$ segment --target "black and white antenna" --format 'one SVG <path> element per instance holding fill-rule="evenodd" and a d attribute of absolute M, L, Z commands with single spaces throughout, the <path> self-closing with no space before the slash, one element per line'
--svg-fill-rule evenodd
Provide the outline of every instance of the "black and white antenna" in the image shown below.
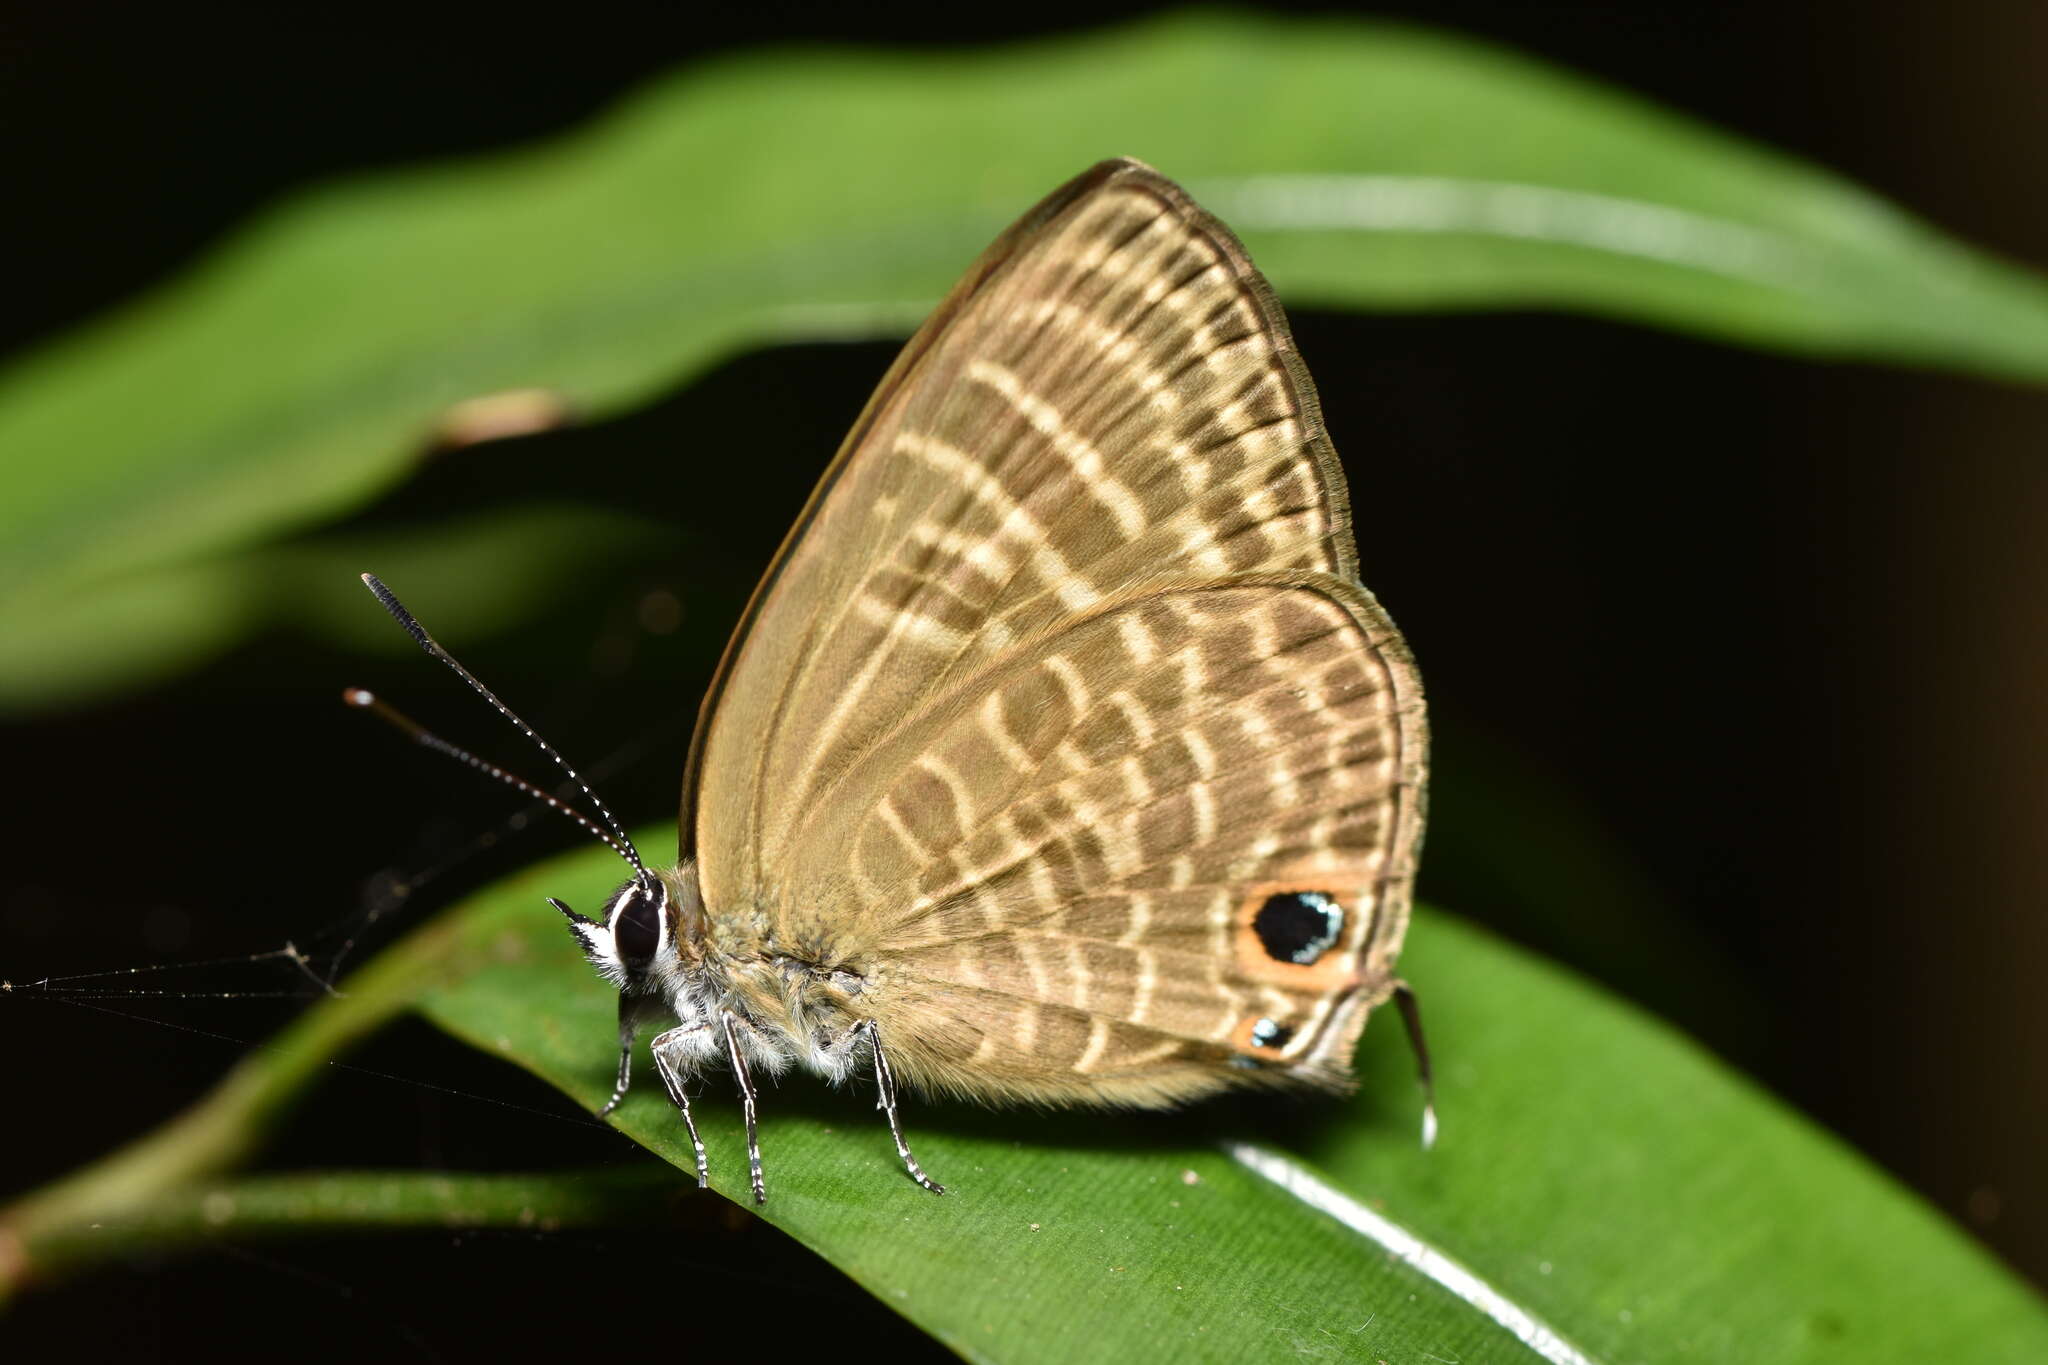
<path fill-rule="evenodd" d="M 454 758 L 541 801 L 580 824 L 595 837 L 615 850 L 643 880 L 649 874 L 633 843 L 611 811 L 563 757 L 444 648 L 438 644 L 388 588 L 372 574 L 364 573 L 361 580 L 423 650 L 453 670 L 569 776 L 591 801 L 609 830 L 609 834 L 581 813 L 523 779 L 436 736 L 362 688 L 345 689 L 344 703 L 372 712 L 420 744 Z"/>

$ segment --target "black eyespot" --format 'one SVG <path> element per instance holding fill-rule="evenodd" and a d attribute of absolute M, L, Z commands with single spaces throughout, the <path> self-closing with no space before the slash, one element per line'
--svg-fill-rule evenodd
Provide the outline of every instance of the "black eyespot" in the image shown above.
<path fill-rule="evenodd" d="M 1254 1046 L 1276 1050 L 1284 1048 L 1293 1036 L 1293 1030 L 1277 1023 L 1269 1018 L 1260 1018 L 1255 1024 L 1250 1035 L 1250 1039 Z"/>
<path fill-rule="evenodd" d="M 622 891 L 616 903 L 611 924 L 614 950 L 622 964 L 630 969 L 644 968 L 654 957 L 660 942 L 660 921 L 665 898 L 639 884 L 632 884 Z"/>
<path fill-rule="evenodd" d="M 1344 921 L 1344 910 L 1331 895 L 1318 892 L 1291 892 L 1269 897 L 1253 917 L 1252 927 L 1264 949 L 1274 960 L 1310 966 L 1340 938 Z"/>

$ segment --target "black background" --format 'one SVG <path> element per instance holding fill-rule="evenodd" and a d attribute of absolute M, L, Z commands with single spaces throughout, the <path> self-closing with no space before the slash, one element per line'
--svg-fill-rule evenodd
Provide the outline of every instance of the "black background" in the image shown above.
<path fill-rule="evenodd" d="M 1815 365 L 1581 319 L 1527 315 L 1363 318 L 1303 313 L 1294 322 L 1354 481 L 1388 514 L 1362 532 L 1366 576 L 1416 644 L 1440 723 L 1440 802 L 1422 892 L 1575 963 L 1680 1022 L 1914 1186 L 2037 1281 L 2048 1276 L 2041 1160 L 2048 1022 L 2035 981 L 2046 940 L 2039 847 L 2048 801 L 2042 674 L 2048 402 L 2010 386 L 1852 365 Z M 772 39 L 952 44 L 1065 29 L 1122 8 L 1047 6 L 1006 17 L 751 6 L 682 20 L 583 4 L 534 29 L 505 16 L 459 24 L 416 11 L 337 22 L 218 20 L 88 5 L 9 10 L 0 21 L 0 251 L 9 264 L 0 348 L 25 349 L 178 272 L 267 203 L 334 176 L 503 146 L 569 126 L 679 61 Z M 445 731 L 486 738 L 490 730 L 424 661 L 365 678 L 363 664 L 277 631 L 175 685 L 124 702 L 7 729 L 10 870 L 0 889 L 0 974 L 16 978 L 249 952 L 345 923 L 390 878 L 465 856 L 420 894 L 433 905 L 572 838 L 545 828 L 468 855 L 498 807 L 453 772 L 433 773 L 332 703 L 342 683 L 370 682 Z M 121 1267 L 21 1303 L 0 1339 L 130 1360 L 257 1348 L 301 1358 L 460 1357 L 513 1347 L 606 1352 L 731 1337 L 936 1352 L 832 1271 L 753 1220 L 696 1208 L 663 1234 L 440 1236 L 238 1247 Z M 2048 206 L 2037 193 L 2048 14 L 2025 7 L 1472 4 L 1379 7 L 1520 47 L 1847 174 L 1966 239 L 2025 261 L 2048 262 Z M 803 347 L 745 359 L 631 419 L 445 462 L 351 524 L 384 527 L 549 488 L 641 507 L 661 476 L 648 451 L 717 441 L 739 411 L 760 459 L 675 499 L 689 547 L 652 579 L 585 592 L 524 641 L 469 659 L 569 753 L 633 758 L 605 788 L 637 820 L 670 811 L 690 716 L 718 637 L 893 347 Z M 291 1005 L 166 1003 L 171 1029 L 19 996 L 3 1002 L 6 1188 L 27 1189 L 154 1126 L 228 1066 Z M 338 1071 L 284 1132 L 266 1163 L 507 1169 L 641 1159 L 543 1088 L 408 1023 L 373 1042 Z M 1502 757 L 1593 813 L 1711 964 L 1631 962 L 1527 906 L 1459 831 L 1488 823 L 1486 783 Z M 591 668 L 656 581 L 684 592 L 692 629 L 642 640 L 624 671 Z M 208 977 L 212 989 L 289 986 L 255 972 Z"/>

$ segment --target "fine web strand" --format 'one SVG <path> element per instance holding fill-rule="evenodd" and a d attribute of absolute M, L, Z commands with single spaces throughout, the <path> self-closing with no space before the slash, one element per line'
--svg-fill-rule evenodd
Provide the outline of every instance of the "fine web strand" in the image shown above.
<path fill-rule="evenodd" d="M 195 959 L 0 979 L 0 1008 L 23 1008 L 31 1001 L 64 1005 L 252 1051 L 267 1049 L 268 1042 L 139 1011 L 141 1007 L 176 1001 L 206 1002 L 309 1001 L 346 993 L 335 988 L 345 962 L 378 925 L 409 905 L 420 893 L 532 825 L 539 802 L 512 813 L 430 865 L 417 871 L 382 874 L 363 904 L 317 928 L 307 939 L 315 948 L 301 948 L 295 940 L 257 951 Z M 323 1065 L 347 1072 L 579 1126 L 603 1127 L 589 1116 L 564 1114 L 430 1081 L 371 1069 L 354 1063 L 328 1059 Z M 626 744 L 591 767 L 592 776 L 602 778 L 631 767 L 670 740 L 691 718 L 682 716 Z M 288 987 L 255 986 L 240 989 L 222 984 L 222 973 L 287 963 L 296 983 Z M 211 979 L 190 987 L 155 984 L 183 973 L 208 974 Z M 339 942 L 325 950 L 318 946 L 339 936 Z"/>

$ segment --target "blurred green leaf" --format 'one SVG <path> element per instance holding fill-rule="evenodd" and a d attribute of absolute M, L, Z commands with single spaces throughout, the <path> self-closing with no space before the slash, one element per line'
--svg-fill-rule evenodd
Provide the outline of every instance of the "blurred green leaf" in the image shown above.
<path fill-rule="evenodd" d="M 267 568 L 233 554 L 341 514 L 402 479 L 452 403 L 538 385 L 588 415 L 635 403 L 741 348 L 782 340 L 906 331 L 1002 224 L 1065 178 L 1107 154 L 1137 154 L 1181 179 L 1244 235 L 1286 300 L 1344 307 L 1567 306 L 1813 354 L 1883 358 L 2030 379 L 2048 374 L 2048 299 L 2038 278 L 1959 247 L 1854 186 L 1534 62 L 1447 36 L 1358 24 L 1200 14 L 976 55 L 780 52 L 721 61 L 657 86 L 576 135 L 510 154 L 314 191 L 270 213 L 180 282 L 17 365 L 0 383 L 0 702 L 16 707 L 185 665 L 264 618 L 243 579 Z"/>
<path fill-rule="evenodd" d="M 798 1076 L 764 1094 L 762 1132 L 771 1196 L 762 1213 L 970 1360 L 1161 1359 L 1234 1361 L 1274 1358 L 1516 1360 L 1533 1323 L 1561 1339 L 1550 1360 L 1854 1361 L 1938 1359 L 1962 1349 L 1983 1360 L 2048 1359 L 2048 1317 L 2033 1296 L 1940 1217 L 1668 1029 L 1446 915 L 1420 913 L 1402 967 L 1422 987 L 1439 1062 L 1444 1138 L 1434 1153 L 1419 1150 L 1410 1062 L 1393 1019 L 1370 1029 L 1359 1067 L 1365 1092 L 1348 1105 L 1210 1107 L 1175 1115 L 992 1113 L 948 1103 L 912 1103 L 907 1132 L 921 1162 L 951 1189 L 936 1199 L 908 1182 L 866 1094 L 835 1098 Z M 539 884 L 579 905 L 597 904 L 619 878 L 617 860 L 594 849 L 469 910 L 472 970 L 426 991 L 425 1013 L 452 1032 L 528 1068 L 595 1110 L 610 1090 L 614 994 L 591 975 L 534 891 Z M 748 1199 L 738 1107 L 714 1074 L 697 1109 L 721 1194 Z M 689 1173 L 694 1161 L 642 1050 L 639 1084 L 617 1126 Z"/>
<path fill-rule="evenodd" d="M 415 648 L 364 595 L 357 575 L 372 570 L 398 584 L 432 582 L 437 603 L 461 624 L 451 640 L 485 638 L 543 611 L 588 578 L 637 553 L 652 553 L 674 541 L 673 530 L 627 514 L 564 505 L 495 510 L 414 531 L 323 535 L 131 574 L 40 602 L 32 628 L 11 629 L 0 673 L 0 712 L 58 701 L 76 707 L 173 668 L 201 663 L 251 625 L 273 622 L 368 653 L 408 653 Z"/>

